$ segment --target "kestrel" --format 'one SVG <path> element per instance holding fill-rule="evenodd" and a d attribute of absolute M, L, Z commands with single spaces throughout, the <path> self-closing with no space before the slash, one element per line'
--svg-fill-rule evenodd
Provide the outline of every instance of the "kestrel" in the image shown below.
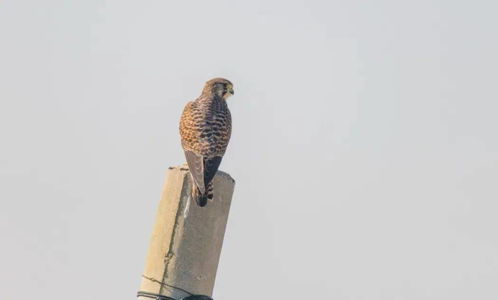
<path fill-rule="evenodd" d="M 180 124 L 180 129 L 181 141 L 193 181 L 192 188 L 192 198 L 202 207 L 206 205 L 208 200 L 213 199 L 213 185 L 212 181 L 217 171 L 227 147 L 231 134 L 231 115 L 226 102 L 227 98 L 234 94 L 233 85 L 229 80 L 221 78 L 215 78 L 206 82 L 201 94 L 197 99 L 186 104 L 181 117 Z"/>

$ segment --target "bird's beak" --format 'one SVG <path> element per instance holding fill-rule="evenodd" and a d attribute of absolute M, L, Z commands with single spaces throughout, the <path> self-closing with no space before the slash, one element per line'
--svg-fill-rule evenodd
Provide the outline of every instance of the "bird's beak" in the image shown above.
<path fill-rule="evenodd" d="M 232 86 L 230 86 L 228 91 L 230 91 L 228 92 L 232 95 L 234 95 L 234 90 Z"/>

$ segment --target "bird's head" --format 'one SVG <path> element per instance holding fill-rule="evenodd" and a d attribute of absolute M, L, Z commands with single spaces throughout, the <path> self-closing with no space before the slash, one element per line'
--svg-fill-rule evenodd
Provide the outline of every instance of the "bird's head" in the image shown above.
<path fill-rule="evenodd" d="M 205 87 L 204 85 L 203 93 L 207 93 L 210 95 L 217 96 L 222 98 L 225 100 L 234 94 L 233 84 L 228 80 L 223 78 L 215 78 L 206 82 Z"/>

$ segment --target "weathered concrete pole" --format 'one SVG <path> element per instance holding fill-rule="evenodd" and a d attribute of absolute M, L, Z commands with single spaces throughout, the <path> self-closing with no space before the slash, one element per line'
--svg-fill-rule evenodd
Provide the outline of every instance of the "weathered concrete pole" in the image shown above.
<path fill-rule="evenodd" d="M 235 182 L 228 174 L 219 171 L 214 179 L 214 200 L 209 202 L 205 207 L 200 207 L 190 198 L 191 180 L 188 168 L 186 165 L 178 167 L 171 167 L 168 172 L 163 191 L 149 248 L 145 270 L 143 274 L 138 300 L 162 299 L 152 295 L 159 295 L 179 299 L 192 295 L 201 295 L 212 296 L 216 274 Z"/>

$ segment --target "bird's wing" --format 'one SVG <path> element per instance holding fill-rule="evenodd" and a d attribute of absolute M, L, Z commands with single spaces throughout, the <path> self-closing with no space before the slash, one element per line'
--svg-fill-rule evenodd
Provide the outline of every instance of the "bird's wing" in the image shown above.
<path fill-rule="evenodd" d="M 186 150 L 185 153 L 190 172 L 196 185 L 202 194 L 206 193 L 205 192 L 204 169 L 204 160 L 203 156 L 195 154 L 194 152 Z"/>
<path fill-rule="evenodd" d="M 222 158 L 221 156 L 215 156 L 211 158 L 205 158 L 204 161 L 204 183 L 207 185 L 212 181 L 218 169 L 221 162 Z"/>

